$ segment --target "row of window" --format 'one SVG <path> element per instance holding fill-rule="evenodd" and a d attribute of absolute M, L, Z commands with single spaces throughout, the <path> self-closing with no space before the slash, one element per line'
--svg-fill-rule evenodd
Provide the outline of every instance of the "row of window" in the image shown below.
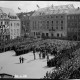
<path fill-rule="evenodd" d="M 46 36 L 49 37 L 49 33 L 44 34 L 46 33 L 42 33 L 42 36 Z M 63 37 L 63 34 L 61 34 L 57 33 L 57 37 Z M 40 35 L 40 32 L 34 32 L 34 35 Z M 51 37 L 55 36 L 53 35 L 55 34 L 51 33 Z"/>
<path fill-rule="evenodd" d="M 19 23 L 13 23 L 15 24 L 11 23 L 11 26 L 19 26 Z"/>
<path fill-rule="evenodd" d="M 71 32 L 77 32 L 77 28 L 68 28 L 68 31 Z"/>
<path fill-rule="evenodd" d="M 0 24 L 3 25 L 4 24 L 5 25 L 9 25 L 9 22 L 8 21 L 2 22 L 2 20 Z"/>
<path fill-rule="evenodd" d="M 43 18 L 47 18 L 45 17 L 50 18 L 63 18 L 63 15 L 58 15 L 60 16 L 54 15 L 56 16 L 52 15 L 46 15 L 48 16 L 43 16 Z M 46 14 L 44 13 L 39 13 L 40 16 Z"/>
<path fill-rule="evenodd" d="M 1 25 L 5 24 L 3 25 L 9 25 L 9 22 L 5 22 L 7 21 L 3 22 L 1 20 Z M 11 23 L 11 26 L 15 25 L 13 26 L 19 26 L 19 23 L 13 23 L 15 24 Z"/>
<path fill-rule="evenodd" d="M 11 29 L 11 33 L 12 33 L 15 32 L 13 33 L 19 32 L 19 29 Z"/>
<path fill-rule="evenodd" d="M 8 15 L 7 17 L 6 13 L 5 16 L 3 13 L 1 16 L 0 14 L 0 18 L 8 18 L 9 16 L 9 18 L 13 19 L 17 19 L 17 16 L 12 16 Z"/>
<path fill-rule="evenodd" d="M 38 30 L 40 26 L 40 28 L 45 25 L 45 22 L 46 21 L 37 21 L 39 22 L 33 21 L 33 28 L 34 30 L 37 26 Z M 47 24 L 46 25 L 48 30 L 49 28 L 50 23 L 53 28 L 54 22 L 55 21 L 48 21 L 46 22 Z M 59 21 L 56 21 L 56 26 L 59 26 L 57 25 L 61 26 L 60 25 L 63 27 L 63 20 L 62 22 L 61 20 L 59 25 Z"/>
<path fill-rule="evenodd" d="M 80 16 L 69 16 L 66 18 L 71 19 L 80 19 Z"/>
<path fill-rule="evenodd" d="M 50 18 L 63 18 L 62 14 L 61 16 L 55 16 L 51 15 L 50 17 L 50 15 L 45 17 Z"/>
<path fill-rule="evenodd" d="M 11 39 L 17 38 L 19 35 L 17 36 L 11 36 Z"/>

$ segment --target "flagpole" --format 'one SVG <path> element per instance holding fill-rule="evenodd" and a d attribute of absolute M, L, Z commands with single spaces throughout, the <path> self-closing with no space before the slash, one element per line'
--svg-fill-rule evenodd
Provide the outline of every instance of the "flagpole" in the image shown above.
<path fill-rule="evenodd" d="M 21 14 L 21 8 L 18 7 L 18 9 L 20 12 Z"/>

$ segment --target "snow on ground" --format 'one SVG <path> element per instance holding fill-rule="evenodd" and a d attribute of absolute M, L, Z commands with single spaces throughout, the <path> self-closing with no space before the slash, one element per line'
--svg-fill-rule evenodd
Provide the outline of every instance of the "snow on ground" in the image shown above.
<path fill-rule="evenodd" d="M 53 68 L 48 68 L 47 66 L 47 62 L 46 58 L 44 59 L 39 59 L 39 55 L 38 54 L 40 53 L 36 53 L 36 60 L 34 60 L 34 57 L 32 52 L 26 53 L 28 54 L 20 55 L 23 56 L 25 58 L 24 63 L 21 63 L 20 65 L 19 58 L 21 56 L 14 56 L 15 52 L 13 51 L 6 51 L 8 52 L 0 53 L 0 73 L 5 73 L 13 75 L 20 75 L 18 76 L 23 75 L 27 75 L 27 78 L 43 78 L 45 76 L 46 72 L 51 70 L 54 68 L 52 67 Z M 53 58 L 55 56 L 50 56 L 50 58 Z"/>

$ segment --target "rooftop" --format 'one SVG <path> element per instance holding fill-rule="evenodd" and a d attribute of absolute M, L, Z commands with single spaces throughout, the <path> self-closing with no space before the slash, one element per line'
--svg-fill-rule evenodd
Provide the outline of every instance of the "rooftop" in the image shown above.
<path fill-rule="evenodd" d="M 73 4 L 69 4 L 67 5 L 53 6 L 53 5 L 49 7 L 41 8 L 35 11 L 32 16 L 46 15 L 51 14 L 79 14 L 80 13 L 80 9 L 78 8 L 79 9 L 74 8 Z"/>
<path fill-rule="evenodd" d="M 19 19 L 13 9 L 2 7 L 0 7 L 0 13 L 4 13 L 8 15 L 9 16 L 16 16 L 17 17 L 16 20 L 20 20 Z M 12 20 L 12 19 L 11 18 L 11 20 Z"/>
<path fill-rule="evenodd" d="M 0 7 L 0 13 L 6 13 L 8 15 L 9 14 L 13 16 L 16 16 L 16 14 L 12 9 L 8 8 Z"/>

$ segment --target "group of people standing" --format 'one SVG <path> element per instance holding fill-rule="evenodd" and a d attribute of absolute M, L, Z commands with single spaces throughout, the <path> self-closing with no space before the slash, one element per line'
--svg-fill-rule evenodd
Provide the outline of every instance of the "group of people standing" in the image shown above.
<path fill-rule="evenodd" d="M 20 56 L 19 58 L 20 62 L 20 63 L 24 63 L 24 58 Z"/>
<path fill-rule="evenodd" d="M 45 59 L 43 58 L 47 57 L 47 62 L 49 59 L 49 55 L 47 51 L 48 50 L 42 49 L 40 47 L 39 54 L 39 59 Z M 36 49 L 37 48 L 33 49 L 34 61 L 36 58 L 36 54 L 35 56 Z"/>

